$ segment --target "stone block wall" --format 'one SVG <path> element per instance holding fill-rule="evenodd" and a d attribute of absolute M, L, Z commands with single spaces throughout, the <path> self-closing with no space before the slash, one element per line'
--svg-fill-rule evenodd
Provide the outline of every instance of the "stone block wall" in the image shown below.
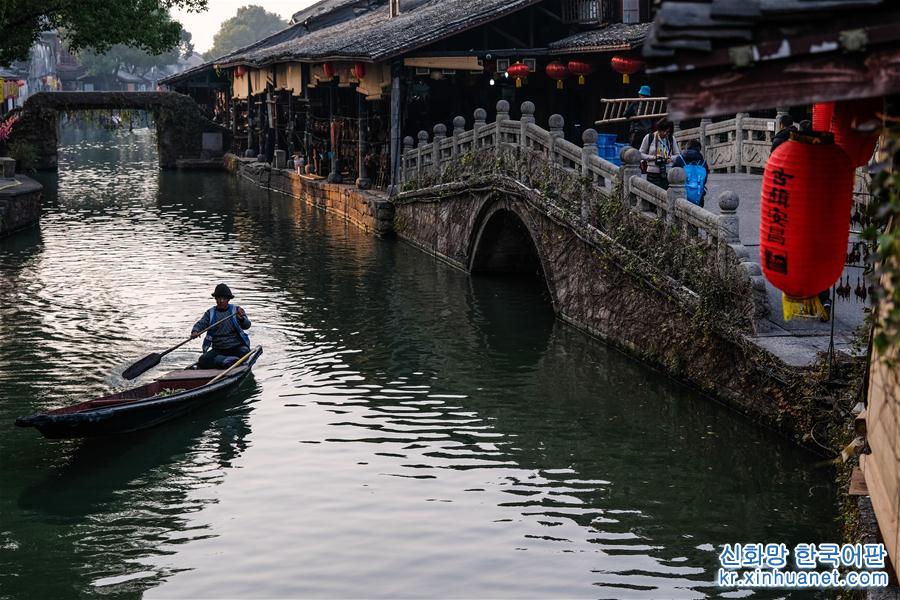
<path fill-rule="evenodd" d="M 38 223 L 40 218 L 42 206 L 42 186 L 35 181 L 25 176 L 20 176 L 10 179 L 0 179 L 0 238 Z"/>
<path fill-rule="evenodd" d="M 250 158 L 240 158 L 232 154 L 227 154 L 225 158 L 226 169 L 245 179 L 252 181 L 259 186 L 303 201 L 311 205 L 339 216 L 368 232 L 383 236 L 392 234 L 393 228 L 394 207 L 386 198 L 376 192 L 361 190 L 354 186 L 335 184 L 302 176 L 292 170 L 272 168 L 269 164 Z"/>

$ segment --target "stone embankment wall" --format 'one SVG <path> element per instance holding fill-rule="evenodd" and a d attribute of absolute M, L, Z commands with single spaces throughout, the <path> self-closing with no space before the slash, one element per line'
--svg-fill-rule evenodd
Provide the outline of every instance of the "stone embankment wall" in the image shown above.
<path fill-rule="evenodd" d="M 15 160 L 4 156 L 0 161 L 0 238 L 38 223 L 40 218 L 42 206 L 42 186 L 34 180 L 22 175 L 14 175 Z"/>
<path fill-rule="evenodd" d="M 311 205 L 343 218 L 364 230 L 381 236 L 390 235 L 393 231 L 394 207 L 386 198 L 376 192 L 361 190 L 354 186 L 328 183 L 324 181 L 302 176 L 290 169 L 279 169 L 253 158 L 241 158 L 229 153 L 225 157 L 225 166 L 227 170 L 262 187 L 303 201 Z"/>

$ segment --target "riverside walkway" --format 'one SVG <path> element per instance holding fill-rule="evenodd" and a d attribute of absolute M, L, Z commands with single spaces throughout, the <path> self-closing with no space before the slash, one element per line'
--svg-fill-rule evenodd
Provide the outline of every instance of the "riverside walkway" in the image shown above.
<path fill-rule="evenodd" d="M 832 325 L 815 319 L 794 319 L 788 322 L 784 321 L 781 310 L 781 292 L 766 280 L 766 285 L 771 311 L 767 317 L 757 322 L 756 343 L 770 351 L 791 366 L 805 366 L 814 362 L 818 353 L 828 351 Z M 755 262 L 759 264 L 759 236 L 761 175 L 738 173 L 712 173 L 709 178 L 707 199 L 715 199 L 724 191 L 728 190 L 736 193 L 742 199 L 737 211 L 740 225 L 740 238 Z M 863 265 L 846 265 L 841 280 L 849 279 L 851 290 L 848 298 L 833 297 L 834 341 L 836 350 L 855 354 L 861 349 L 853 347 L 856 332 L 863 323 L 871 305 L 868 296 L 864 302 L 854 294 L 858 279 L 864 285 Z M 720 214 L 718 203 L 707 201 L 706 208 L 715 214 Z M 849 247 L 860 239 L 858 234 L 851 233 Z M 859 225 L 854 225 L 852 231 L 859 232 Z"/>

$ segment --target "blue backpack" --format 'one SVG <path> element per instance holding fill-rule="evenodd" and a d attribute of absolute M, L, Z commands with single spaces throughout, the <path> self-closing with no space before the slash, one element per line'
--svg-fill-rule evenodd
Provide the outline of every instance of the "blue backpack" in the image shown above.
<path fill-rule="evenodd" d="M 704 192 L 707 176 L 707 172 L 705 168 L 705 160 L 688 164 L 682 159 L 685 163 L 683 168 L 686 176 L 685 187 L 687 199 L 694 204 L 699 205 Z"/>

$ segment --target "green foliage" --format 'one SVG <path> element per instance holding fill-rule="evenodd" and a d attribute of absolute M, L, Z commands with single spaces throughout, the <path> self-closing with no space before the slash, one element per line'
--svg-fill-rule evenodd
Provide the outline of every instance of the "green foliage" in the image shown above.
<path fill-rule="evenodd" d="M 9 155 L 17 161 L 19 170 L 22 171 L 32 172 L 36 169 L 38 162 L 38 152 L 36 147 L 27 141 L 16 140 L 9 143 L 8 148 Z"/>
<path fill-rule="evenodd" d="M 0 4 L 0 64 L 27 59 L 29 49 L 43 31 L 60 30 L 69 49 L 74 52 L 89 48 L 101 54 L 117 44 L 132 46 L 153 54 L 165 52 L 179 43 L 183 27 L 170 18 L 169 9 L 178 7 L 195 11 L 206 10 L 208 0 L 44 0 L 3 0 Z"/>
<path fill-rule="evenodd" d="M 167 50 L 157 54 L 153 54 L 144 50 L 122 44 L 116 44 L 104 53 L 100 54 L 86 49 L 78 53 L 78 60 L 85 68 L 86 74 L 100 77 L 105 79 L 107 89 L 114 89 L 113 84 L 120 69 L 132 74 L 144 76 L 153 68 L 162 68 L 176 63 L 180 57 L 187 57 L 193 52 L 192 35 L 188 32 L 182 30 L 178 44 Z"/>
<path fill-rule="evenodd" d="M 880 322 L 873 340 L 874 347 L 883 355 L 891 348 L 900 348 L 900 167 L 900 125 L 896 125 L 888 130 L 882 150 L 888 155 L 887 161 L 879 166 L 880 171 L 873 178 L 871 189 L 875 200 L 869 206 L 870 225 L 863 231 L 863 238 L 875 243 L 874 270 L 870 277 L 875 289 L 875 305 L 874 314 L 878 314 L 885 302 L 890 308 Z"/>
<path fill-rule="evenodd" d="M 239 8 L 235 16 L 223 22 L 219 30 L 214 37 L 213 46 L 203 55 L 206 60 L 216 59 L 271 35 L 285 28 L 287 24 L 279 15 L 267 12 L 262 6 L 250 5 Z"/>

